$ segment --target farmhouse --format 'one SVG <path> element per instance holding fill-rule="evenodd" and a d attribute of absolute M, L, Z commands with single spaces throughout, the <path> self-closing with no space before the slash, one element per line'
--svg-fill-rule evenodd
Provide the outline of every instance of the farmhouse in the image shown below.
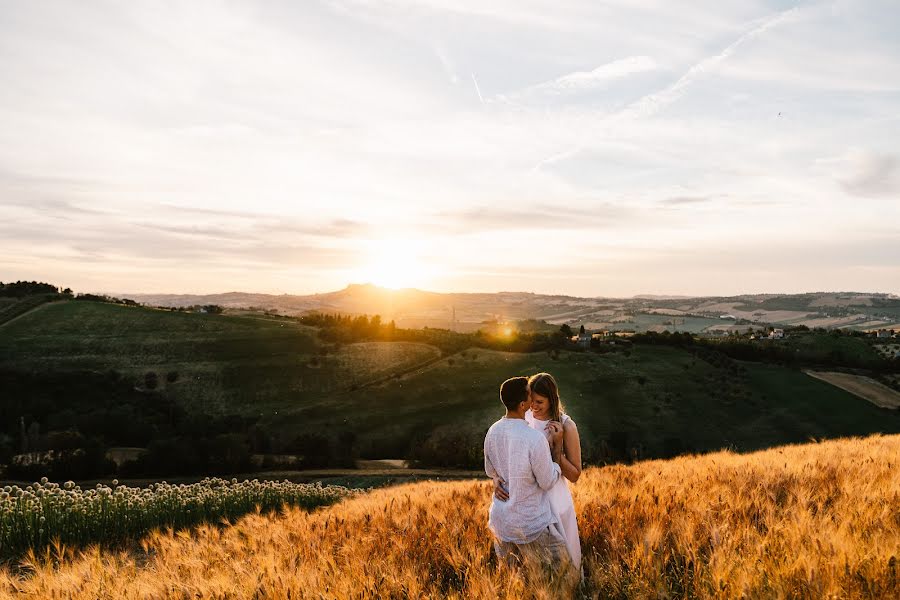
<path fill-rule="evenodd" d="M 892 330 L 884 329 L 879 329 L 877 332 L 876 337 L 880 339 L 884 339 L 891 338 L 893 333 L 893 331 Z"/>
<path fill-rule="evenodd" d="M 592 334 L 588 332 L 581 332 L 577 337 L 577 344 L 581 347 L 589 349 L 592 337 Z"/>
<path fill-rule="evenodd" d="M 783 339 L 784 337 L 784 331 L 785 330 L 776 328 L 777 329 L 773 329 L 773 331 L 769 333 L 769 338 L 772 339 Z"/>

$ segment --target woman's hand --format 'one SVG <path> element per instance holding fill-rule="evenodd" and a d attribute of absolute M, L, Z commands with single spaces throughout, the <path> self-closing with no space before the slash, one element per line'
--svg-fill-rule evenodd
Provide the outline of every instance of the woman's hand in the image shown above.
<path fill-rule="evenodd" d="M 501 501 L 505 502 L 509 499 L 509 495 L 505 487 L 505 482 L 501 478 L 497 478 L 493 480 L 494 486 L 494 497 Z"/>
<path fill-rule="evenodd" d="M 545 427 L 545 431 L 547 431 L 550 437 L 550 442 L 552 446 L 556 447 L 562 444 L 564 429 L 562 425 L 559 421 L 549 421 Z"/>

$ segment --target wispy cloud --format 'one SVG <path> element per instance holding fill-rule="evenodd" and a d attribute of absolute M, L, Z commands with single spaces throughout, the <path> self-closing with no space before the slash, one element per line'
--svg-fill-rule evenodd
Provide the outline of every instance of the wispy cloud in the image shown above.
<path fill-rule="evenodd" d="M 703 204 L 709 202 L 714 198 L 707 196 L 677 196 L 660 200 L 659 203 L 666 206 L 679 206 Z"/>
<path fill-rule="evenodd" d="M 476 92 L 478 97 L 481 104 L 485 104 L 485 101 L 480 89 L 480 87 L 474 73 L 472 73 L 471 76 L 474 86 Z"/>
<path fill-rule="evenodd" d="M 894 155 L 855 150 L 849 153 L 845 160 L 847 171 L 839 180 L 842 187 L 848 193 L 856 196 L 873 197 L 900 197 L 900 160 Z"/>
<path fill-rule="evenodd" d="M 649 56 L 631 56 L 602 65 L 590 71 L 577 71 L 527 88 L 514 96 L 525 96 L 533 94 L 543 94 L 558 95 L 586 91 L 602 87 L 614 80 L 626 77 L 634 74 L 655 70 L 659 65 Z"/>
<path fill-rule="evenodd" d="M 502 272 L 505 289 L 529 289 L 534 280 L 519 275 L 523 263 L 548 274 L 547 287 L 578 294 L 693 293 L 678 286 L 725 281 L 726 262 L 684 272 L 653 259 L 676 247 L 716 254 L 745 238 L 750 248 L 731 257 L 746 284 L 761 290 L 778 280 L 825 289 L 825 270 L 799 269 L 789 253 L 755 268 L 752 246 L 791 240 L 825 256 L 841 239 L 864 245 L 872 226 L 900 223 L 900 204 L 888 201 L 900 193 L 898 90 L 900 54 L 887 3 L 813 3 L 780 12 L 784 3 L 757 1 L 674 3 L 661 0 L 556 3 L 539 0 L 414 0 L 233 3 L 107 3 L 50 1 L 9 3 L 0 22 L 0 207 L 0 271 L 24 278 L 40 277 L 43 268 L 74 289 L 105 280 L 97 289 L 168 289 L 174 291 L 234 288 L 313 292 L 346 284 L 346 273 L 367 264 L 378 244 L 421 238 L 430 272 L 449 272 L 446 285 L 469 290 L 491 282 L 464 274 Z M 900 282 L 900 271 L 861 252 L 857 267 Z"/>
<path fill-rule="evenodd" d="M 726 60 L 731 56 L 742 46 L 760 36 L 771 29 L 790 22 L 798 18 L 801 11 L 796 7 L 757 21 L 751 28 L 722 50 L 716 54 L 705 58 L 691 66 L 678 80 L 658 91 L 648 95 L 633 103 L 620 113 L 618 117 L 646 117 L 654 115 L 665 107 L 673 103 L 683 96 L 694 81 Z"/>

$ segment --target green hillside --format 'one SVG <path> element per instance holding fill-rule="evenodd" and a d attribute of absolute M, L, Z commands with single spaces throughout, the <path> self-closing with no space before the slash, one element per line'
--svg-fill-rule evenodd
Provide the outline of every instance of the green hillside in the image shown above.
<path fill-rule="evenodd" d="M 457 464 L 466 459 L 475 466 L 481 455 L 481 435 L 502 412 L 497 396 L 498 384 L 508 376 L 547 371 L 557 376 L 566 408 L 578 424 L 587 457 L 594 461 L 622 459 L 636 451 L 641 456 L 663 456 L 728 447 L 745 450 L 821 437 L 900 431 L 900 415 L 876 407 L 840 389 L 793 370 L 775 366 L 731 361 L 727 366 L 713 365 L 675 347 L 637 346 L 632 351 L 605 354 L 564 352 L 555 360 L 545 353 L 515 354 L 476 349 L 443 361 L 421 372 L 365 391 L 365 402 L 356 402 L 352 394 L 323 403 L 297 421 L 297 426 L 350 428 L 377 447 L 392 448 L 395 455 L 408 446 L 431 463 Z M 327 411 L 329 405 L 347 406 L 348 414 Z"/>
<path fill-rule="evenodd" d="M 0 366 L 40 371 L 115 370 L 142 383 L 147 372 L 157 373 L 158 388 L 187 407 L 212 414 L 257 414 L 261 411 L 303 405 L 308 399 L 358 385 L 438 357 L 440 351 L 428 345 L 408 343 L 379 343 L 349 344 L 336 348 L 319 345 L 315 330 L 290 320 L 255 316 L 234 316 L 176 312 L 102 303 L 74 301 L 45 305 L 0 329 Z M 175 382 L 167 382 L 169 372 L 177 375 Z"/>
<path fill-rule="evenodd" d="M 304 456 L 305 466 L 346 464 L 353 458 L 414 458 L 433 466 L 480 466 L 483 431 L 503 412 L 496 395 L 500 382 L 511 376 L 547 370 L 557 376 L 570 414 L 579 424 L 586 458 L 593 462 L 664 456 L 729 447 L 745 450 L 821 437 L 900 432 L 900 417 L 798 371 L 664 346 L 636 345 L 630 350 L 599 354 L 591 352 L 513 353 L 474 348 L 442 358 L 434 346 L 407 342 L 370 342 L 338 345 L 321 343 L 315 329 L 279 317 L 196 314 L 81 301 L 46 304 L 0 328 L 0 368 L 3 372 L 7 446 L 16 438 L 18 413 L 25 412 L 47 430 L 89 427 L 101 444 L 123 446 L 158 445 L 159 464 L 180 464 L 181 457 L 215 448 L 226 464 L 245 464 L 235 453 L 292 453 Z M 130 421 L 148 420 L 148 425 L 129 439 Z M 102 407 L 88 423 L 81 416 L 96 405 Z M 117 412 L 111 398 L 130 407 Z M 119 375 L 111 379 L 95 379 L 113 370 Z M 109 424 L 114 417 L 124 425 L 114 430 Z M 197 447 L 207 437 L 216 442 Z M 78 398 L 65 398 L 65 389 Z"/>

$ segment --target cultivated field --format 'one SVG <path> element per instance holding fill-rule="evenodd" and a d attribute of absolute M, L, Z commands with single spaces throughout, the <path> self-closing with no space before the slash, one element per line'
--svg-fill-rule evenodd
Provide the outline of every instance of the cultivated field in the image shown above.
<path fill-rule="evenodd" d="M 159 375 L 159 389 L 183 405 L 208 414 L 235 413 L 256 414 L 303 404 L 306 400 L 342 390 L 418 365 L 439 356 L 439 350 L 426 344 L 402 343 L 349 344 L 336 348 L 319 343 L 315 330 L 287 319 L 183 313 L 99 303 L 74 301 L 47 305 L 6 325 L 0 338 L 0 366 L 38 370 L 116 370 L 140 382 L 148 370 Z M 177 382 L 167 383 L 166 374 L 177 373 Z"/>
<path fill-rule="evenodd" d="M 891 598 L 900 595 L 897 550 L 900 546 L 900 468 L 900 435 L 784 447 L 749 455 L 724 453 L 587 470 L 573 489 L 585 561 L 585 583 L 576 593 L 563 589 L 564 582 L 533 574 L 529 584 L 496 566 L 486 525 L 490 491 L 489 482 L 421 483 L 379 490 L 312 513 L 289 508 L 277 515 L 250 514 L 233 526 L 202 525 L 188 533 L 154 532 L 132 550 L 112 552 L 93 549 L 57 560 L 29 559 L 21 572 L 0 571 L 0 593 L 3 597 L 68 598 L 361 598 L 557 598 L 581 594 L 595 598 L 798 598 Z"/>
<path fill-rule="evenodd" d="M 827 382 L 867 400 L 875 405 L 883 408 L 894 409 L 900 408 L 900 393 L 879 382 L 867 377 L 845 373 L 835 372 L 828 372 L 808 371 L 808 375 Z"/>

